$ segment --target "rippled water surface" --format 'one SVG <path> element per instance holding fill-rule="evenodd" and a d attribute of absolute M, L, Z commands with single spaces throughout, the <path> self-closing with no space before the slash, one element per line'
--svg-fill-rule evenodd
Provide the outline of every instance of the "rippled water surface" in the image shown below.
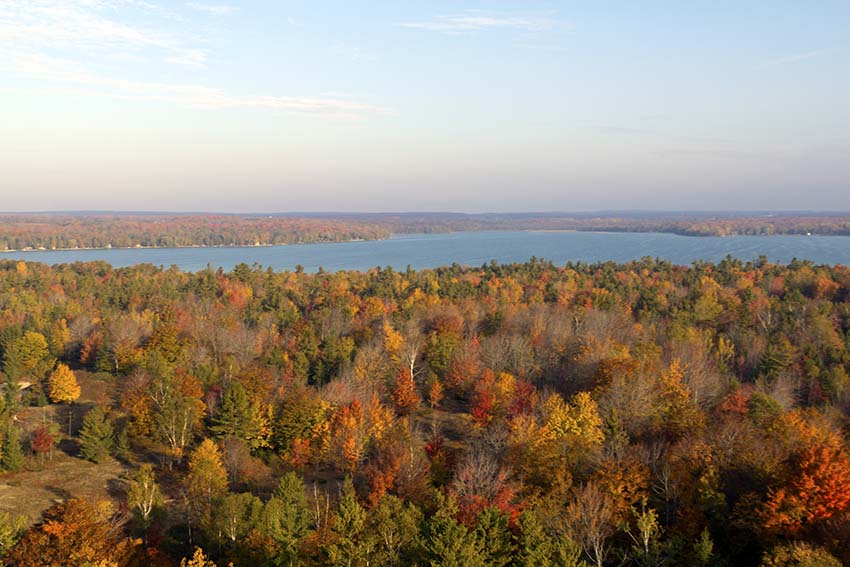
<path fill-rule="evenodd" d="M 278 270 L 293 269 L 299 264 L 309 271 L 316 271 L 320 266 L 327 270 L 361 270 L 376 266 L 426 268 L 456 263 L 477 266 L 492 260 L 499 262 L 523 262 L 534 256 L 562 264 L 571 261 L 593 262 L 610 260 L 619 262 L 653 256 L 684 265 L 699 260 L 718 261 L 728 255 L 747 260 L 764 255 L 772 261 L 787 262 L 794 258 L 805 259 L 824 264 L 850 264 L 850 236 L 774 236 L 692 237 L 655 233 L 615 233 L 500 231 L 496 232 L 465 232 L 446 234 L 397 235 L 387 240 L 377 241 L 261 247 L 130 249 L 10 252 L 0 253 L 0 258 L 17 258 L 54 264 L 81 261 L 103 260 L 117 267 L 143 263 L 166 266 L 175 265 L 184 270 L 195 271 L 209 265 L 227 270 L 240 263 L 257 264 Z"/>

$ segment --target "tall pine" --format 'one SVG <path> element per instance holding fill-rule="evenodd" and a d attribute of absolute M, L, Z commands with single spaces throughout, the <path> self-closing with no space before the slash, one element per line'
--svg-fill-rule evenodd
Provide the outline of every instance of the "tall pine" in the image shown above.
<path fill-rule="evenodd" d="M 213 420 L 213 424 L 209 429 L 217 436 L 222 437 L 231 436 L 243 440 L 250 448 L 255 449 L 262 444 L 262 419 L 260 409 L 256 403 L 250 399 L 243 385 L 237 381 L 232 381 L 229 386 L 225 389 L 218 414 Z"/>
<path fill-rule="evenodd" d="M 104 410 L 100 406 L 96 406 L 86 414 L 79 434 L 80 438 L 80 452 L 83 457 L 97 463 L 101 462 L 109 456 L 114 443 L 114 430 Z"/>
<path fill-rule="evenodd" d="M 457 511 L 457 506 L 453 498 L 437 492 L 437 510 L 426 524 L 425 537 L 426 561 L 432 567 L 486 567 L 481 551 L 478 538 L 456 519 Z"/>

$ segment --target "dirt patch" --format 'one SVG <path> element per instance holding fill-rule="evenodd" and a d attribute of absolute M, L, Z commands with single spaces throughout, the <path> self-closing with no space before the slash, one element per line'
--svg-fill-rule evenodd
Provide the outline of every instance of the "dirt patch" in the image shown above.
<path fill-rule="evenodd" d="M 98 464 L 69 456 L 57 450 L 54 455 L 53 461 L 45 463 L 41 470 L 29 470 L 0 475 L 0 510 L 27 516 L 32 523 L 40 519 L 41 512 L 55 503 L 74 497 L 101 500 L 111 499 L 117 502 L 123 495 L 124 490 L 121 478 L 129 469 L 114 459 Z"/>

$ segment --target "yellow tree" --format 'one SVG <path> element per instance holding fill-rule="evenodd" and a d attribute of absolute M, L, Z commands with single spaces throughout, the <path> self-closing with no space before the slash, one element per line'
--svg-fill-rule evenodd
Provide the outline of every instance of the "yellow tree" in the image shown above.
<path fill-rule="evenodd" d="M 184 557 L 181 561 L 181 567 L 216 567 L 216 564 L 208 558 L 200 547 L 196 547 L 193 557 L 190 560 Z"/>
<path fill-rule="evenodd" d="M 75 401 L 80 397 L 81 390 L 74 372 L 66 364 L 59 364 L 48 379 L 50 400 L 56 403 L 70 403 Z"/>
<path fill-rule="evenodd" d="M 190 457 L 186 482 L 187 488 L 190 496 L 199 506 L 203 504 L 209 505 L 226 491 L 228 484 L 227 472 L 222 462 L 221 452 L 213 441 L 206 438 L 195 450 Z"/>

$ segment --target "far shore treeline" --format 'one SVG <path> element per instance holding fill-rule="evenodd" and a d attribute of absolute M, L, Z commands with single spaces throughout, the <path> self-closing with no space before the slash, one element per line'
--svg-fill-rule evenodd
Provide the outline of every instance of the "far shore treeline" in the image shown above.
<path fill-rule="evenodd" d="M 850 235 L 850 214 L 820 213 L 718 213 L 699 212 L 665 213 L 642 212 L 474 214 L 444 213 L 308 213 L 261 215 L 221 214 L 105 213 L 0 213 L 0 251 L 11 250 L 217 246 L 251 246 L 384 239 L 395 233 L 422 233 L 493 230 L 562 230 L 640 232 L 661 232 L 692 236 L 768 235 L 786 234 Z"/>

